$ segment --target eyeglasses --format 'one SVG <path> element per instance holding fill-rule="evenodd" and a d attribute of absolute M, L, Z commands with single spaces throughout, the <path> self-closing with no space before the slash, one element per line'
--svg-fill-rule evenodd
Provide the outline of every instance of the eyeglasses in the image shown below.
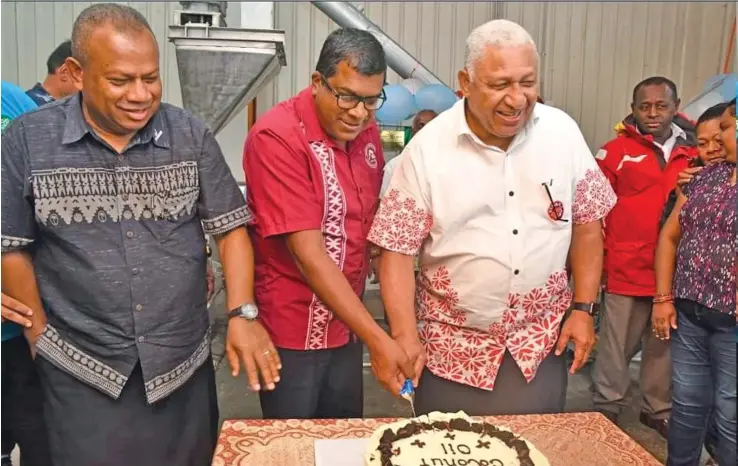
<path fill-rule="evenodd" d="M 552 196 L 548 184 L 542 182 L 542 185 L 545 189 L 550 202 L 548 210 L 548 214 L 550 218 L 556 221 L 568 222 L 568 219 L 563 219 L 564 211 L 564 204 L 560 201 L 554 201 Z"/>
<path fill-rule="evenodd" d="M 379 96 L 362 97 L 351 94 L 342 94 L 333 89 L 328 83 L 325 77 L 321 75 L 322 84 L 336 97 L 338 107 L 344 110 L 351 110 L 353 109 L 363 102 L 365 108 L 369 111 L 375 111 L 382 107 L 382 106 L 386 100 L 384 89 Z"/>

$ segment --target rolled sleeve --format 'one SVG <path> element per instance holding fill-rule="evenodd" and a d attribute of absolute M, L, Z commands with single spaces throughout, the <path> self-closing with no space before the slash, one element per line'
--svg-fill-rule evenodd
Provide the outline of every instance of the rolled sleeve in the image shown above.
<path fill-rule="evenodd" d="M 1 205 L 2 209 L 1 222 L 2 233 L 1 238 L 3 253 L 22 249 L 30 245 L 36 239 L 36 225 L 34 211 L 33 195 L 27 151 L 24 143 L 21 123 L 15 122 L 10 125 L 2 135 L 1 188 Z"/>
<path fill-rule="evenodd" d="M 393 173 L 386 192 L 383 197 L 368 236 L 368 240 L 384 249 L 408 255 L 416 255 L 429 234 L 433 224 L 433 218 L 427 191 L 427 184 L 422 167 L 422 159 L 418 148 L 410 146 L 398 157 L 402 157 Z"/>
<path fill-rule="evenodd" d="M 312 180 L 316 176 L 311 171 L 310 156 L 298 141 L 291 142 L 274 131 L 266 129 L 249 135 L 245 144 L 243 162 L 246 180 L 249 186 L 248 197 L 254 216 L 263 236 L 267 237 L 309 230 L 320 230 L 322 226 L 323 203 L 318 197 Z"/>
<path fill-rule="evenodd" d="M 243 195 L 226 162 L 219 145 L 211 131 L 206 129 L 203 141 L 203 148 L 198 165 L 200 189 L 200 195 L 198 203 L 198 213 L 201 219 L 205 233 L 214 236 L 225 233 L 249 222 L 252 216 Z"/>
<path fill-rule="evenodd" d="M 574 224 L 586 224 L 604 219 L 616 204 L 617 198 L 610 181 L 604 174 L 590 150 L 580 130 L 576 127 L 573 135 L 572 148 L 575 159 L 574 166 L 575 166 L 574 193 L 572 212 Z M 597 155 L 602 158 L 601 151 Z"/>

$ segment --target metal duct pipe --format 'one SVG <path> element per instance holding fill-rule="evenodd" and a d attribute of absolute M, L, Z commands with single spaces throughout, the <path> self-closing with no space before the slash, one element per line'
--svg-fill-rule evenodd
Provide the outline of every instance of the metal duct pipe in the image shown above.
<path fill-rule="evenodd" d="M 383 44 L 389 67 L 404 79 L 415 78 L 426 84 L 445 84 L 437 77 L 370 20 L 350 2 L 332 2 L 312 1 L 313 5 L 342 27 L 362 29 L 370 32 Z"/>

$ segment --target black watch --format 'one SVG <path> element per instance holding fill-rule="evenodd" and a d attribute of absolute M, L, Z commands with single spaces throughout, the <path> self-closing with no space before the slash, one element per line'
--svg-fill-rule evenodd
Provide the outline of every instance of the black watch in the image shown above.
<path fill-rule="evenodd" d="M 599 310 L 597 304 L 593 303 L 579 303 L 575 302 L 572 306 L 572 310 L 582 311 L 593 317 L 597 316 Z"/>

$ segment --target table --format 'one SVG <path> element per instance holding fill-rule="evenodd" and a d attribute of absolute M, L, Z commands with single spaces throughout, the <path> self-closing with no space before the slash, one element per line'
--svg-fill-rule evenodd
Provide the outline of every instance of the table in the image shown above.
<path fill-rule="evenodd" d="M 212 466 L 314 466 L 313 442 L 317 439 L 366 438 L 381 425 L 397 419 L 377 419 L 309 420 L 227 420 L 222 426 Z M 662 464 L 616 426 L 599 413 L 563 413 L 565 414 L 487 417 L 488 421 L 498 425 L 503 425 L 530 441 L 547 456 L 552 466 L 656 466 Z"/>

